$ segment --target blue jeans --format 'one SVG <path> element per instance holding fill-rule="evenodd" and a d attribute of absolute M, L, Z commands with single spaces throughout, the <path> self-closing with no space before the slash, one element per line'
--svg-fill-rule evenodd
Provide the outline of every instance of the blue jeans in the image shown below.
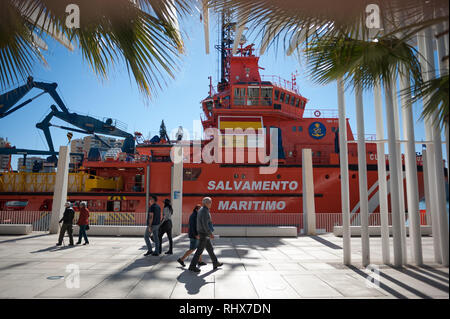
<path fill-rule="evenodd" d="M 159 226 L 161 225 L 151 225 L 151 232 L 153 236 L 153 240 L 155 244 L 155 252 L 158 254 L 162 253 L 159 250 Z M 152 247 L 150 239 L 150 233 L 148 225 L 145 230 L 144 239 L 146 243 L 148 251 L 151 252 L 152 252 Z"/>
<path fill-rule="evenodd" d="M 82 235 L 85 241 L 85 243 L 88 243 L 89 242 L 88 239 L 86 232 L 86 229 L 87 225 L 80 225 L 79 228 L 79 233 L 78 242 L 81 243 Z"/>

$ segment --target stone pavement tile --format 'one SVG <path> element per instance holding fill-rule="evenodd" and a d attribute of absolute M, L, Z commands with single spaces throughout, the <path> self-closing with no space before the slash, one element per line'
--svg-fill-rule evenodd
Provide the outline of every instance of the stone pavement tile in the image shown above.
<path fill-rule="evenodd" d="M 264 271 L 258 272 L 252 271 L 254 272 L 249 272 L 249 276 L 257 293 L 259 298 L 266 299 L 287 299 L 298 298 L 300 297 L 296 292 L 282 276 L 276 272 L 272 272 Z"/>
<path fill-rule="evenodd" d="M 331 298 L 342 297 L 342 295 L 336 290 L 323 281 L 315 275 L 305 274 L 301 274 L 297 275 L 284 275 L 283 277 L 289 284 L 297 293 L 300 297 L 309 298 Z"/>
<path fill-rule="evenodd" d="M 327 263 L 319 262 L 300 262 L 299 264 L 303 267 L 308 270 L 332 270 L 337 269 L 331 265 Z"/>
<path fill-rule="evenodd" d="M 271 261 L 270 263 L 275 270 L 294 270 L 303 271 L 306 269 L 299 264 L 300 263 L 290 261 L 288 262 L 273 262 Z"/>
<path fill-rule="evenodd" d="M 347 274 L 334 274 L 322 273 L 315 275 L 318 277 L 330 286 L 339 292 L 345 297 L 380 297 L 388 295 L 384 293 L 383 294 L 381 290 L 376 288 L 376 286 L 368 285 L 366 279 L 362 278 L 363 277 L 357 278 Z"/>
<path fill-rule="evenodd" d="M 59 284 L 59 281 L 46 280 L 40 279 L 35 280 L 30 280 L 21 282 L 17 280 L 3 281 L 1 283 L 0 298 L 13 298 L 24 299 L 33 298 L 40 293 L 55 286 Z"/>
<path fill-rule="evenodd" d="M 89 290 L 100 284 L 107 277 L 102 275 L 86 275 L 80 274 L 79 286 L 77 287 L 74 282 L 67 280 L 67 284 L 65 279 L 61 280 L 59 284 L 44 291 L 35 296 L 37 298 L 79 298 Z"/>
<path fill-rule="evenodd" d="M 317 260 L 317 258 L 306 253 L 294 253 L 296 254 L 291 254 L 289 255 L 289 259 L 293 261 L 305 261 L 309 260 L 314 261 L 312 260 Z"/>
<path fill-rule="evenodd" d="M 274 271 L 275 269 L 269 262 L 265 260 L 262 262 L 247 261 L 244 259 L 242 259 L 242 262 L 247 272 L 248 271 Z"/>
<path fill-rule="evenodd" d="M 245 274 L 239 275 L 230 274 L 224 271 L 215 273 L 215 299 L 258 299 L 258 295 L 249 276 Z"/>
<path fill-rule="evenodd" d="M 144 275 L 136 275 L 118 274 L 110 276 L 105 279 L 99 284 L 82 295 L 82 298 L 124 298 L 133 290 L 136 285 L 141 279 Z"/>
<path fill-rule="evenodd" d="M 199 274 L 194 273 L 188 270 L 183 270 L 176 278 L 177 282 L 170 297 L 172 299 L 190 299 L 194 298 L 209 299 L 214 299 L 214 288 L 215 282 L 214 273 L 217 271 L 211 270 L 205 272 L 203 271 Z"/>
<path fill-rule="evenodd" d="M 449 296 L 449 286 L 436 280 L 432 280 L 407 269 L 400 270 L 394 269 L 384 269 L 380 271 L 380 282 L 390 286 L 402 293 L 408 296 L 415 295 L 424 298 L 428 298 L 432 296 Z"/>
<path fill-rule="evenodd" d="M 151 272 L 144 275 L 137 285 L 130 291 L 126 298 L 138 299 L 139 298 L 148 298 L 169 299 L 175 286 L 177 283 L 177 277 L 180 273 L 170 272 Z"/>

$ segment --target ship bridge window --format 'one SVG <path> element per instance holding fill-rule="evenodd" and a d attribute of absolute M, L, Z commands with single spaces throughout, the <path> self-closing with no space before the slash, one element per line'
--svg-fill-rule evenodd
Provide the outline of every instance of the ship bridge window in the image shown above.
<path fill-rule="evenodd" d="M 302 132 L 302 126 L 298 126 L 298 131 L 301 132 Z"/>
<path fill-rule="evenodd" d="M 299 104 L 300 100 L 298 99 L 296 99 L 295 106 L 298 107 L 299 107 Z"/>
<path fill-rule="evenodd" d="M 280 91 L 279 90 L 275 90 L 274 93 L 274 99 L 277 101 L 278 100 L 280 95 Z"/>
<path fill-rule="evenodd" d="M 261 88 L 261 103 L 262 105 L 271 106 L 272 104 L 272 89 L 271 87 L 269 88 Z"/>
<path fill-rule="evenodd" d="M 290 95 L 288 94 L 286 94 L 285 104 L 289 104 Z"/>
<path fill-rule="evenodd" d="M 247 105 L 258 105 L 259 99 L 259 88 L 248 87 Z"/>
<path fill-rule="evenodd" d="M 293 126 L 292 129 L 293 132 L 296 132 L 296 126 Z"/>
<path fill-rule="evenodd" d="M 285 95 L 285 93 L 283 92 L 281 92 L 280 97 L 280 102 L 283 102 Z"/>
<path fill-rule="evenodd" d="M 234 104 L 237 105 L 244 105 L 245 103 L 245 88 L 235 88 L 234 91 Z"/>
<path fill-rule="evenodd" d="M 305 102 L 306 101 L 302 100 L 300 106 L 303 110 L 305 107 Z"/>
<path fill-rule="evenodd" d="M 291 99 L 291 105 L 294 105 L 295 101 L 295 99 L 293 96 Z"/>

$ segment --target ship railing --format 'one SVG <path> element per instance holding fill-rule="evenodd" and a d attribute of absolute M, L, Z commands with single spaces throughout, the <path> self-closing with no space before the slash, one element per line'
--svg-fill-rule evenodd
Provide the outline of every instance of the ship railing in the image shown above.
<path fill-rule="evenodd" d="M 284 79 L 277 75 L 261 75 L 261 79 L 264 81 L 270 81 L 272 84 L 291 92 L 296 93 L 294 94 L 299 94 L 296 85 L 291 81 Z"/>

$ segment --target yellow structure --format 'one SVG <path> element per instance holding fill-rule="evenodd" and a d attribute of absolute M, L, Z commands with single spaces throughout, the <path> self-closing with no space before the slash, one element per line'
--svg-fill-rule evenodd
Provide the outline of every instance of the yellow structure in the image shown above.
<path fill-rule="evenodd" d="M 53 192 L 54 190 L 55 179 L 56 173 L 41 173 L 19 172 L 7 172 L 5 173 L 0 173 L 0 192 Z M 117 179 L 111 178 L 107 179 L 88 174 L 84 172 L 79 172 L 77 173 L 69 173 L 68 180 L 68 192 L 88 192 L 92 190 L 98 189 L 119 190 L 123 190 L 123 181 L 122 177 L 116 178 Z"/>

